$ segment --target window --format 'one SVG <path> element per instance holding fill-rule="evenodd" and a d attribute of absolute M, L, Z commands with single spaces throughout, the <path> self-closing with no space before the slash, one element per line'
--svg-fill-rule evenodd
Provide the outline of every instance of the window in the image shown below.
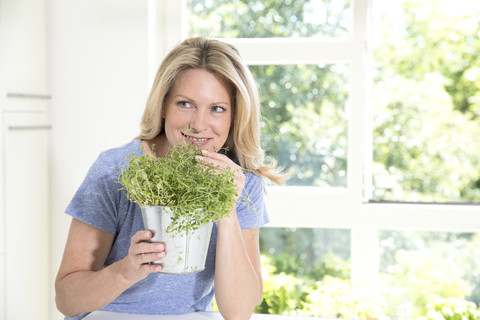
<path fill-rule="evenodd" d="M 381 290 L 388 298 L 390 302 L 388 306 L 388 315 L 393 318 L 419 318 L 425 316 L 428 312 L 428 304 L 433 302 L 440 297 L 460 297 L 465 298 L 478 304 L 480 300 L 480 287 L 479 283 L 480 275 L 477 266 L 480 259 L 480 233 L 466 233 L 396 230 L 381 230 L 379 239 L 381 251 L 380 269 L 381 279 Z"/>
<path fill-rule="evenodd" d="M 171 0 L 164 11 L 156 11 L 167 24 L 160 26 L 168 40 L 164 52 L 184 37 L 201 34 L 221 38 L 235 45 L 249 64 L 259 85 L 265 118 L 263 135 L 270 147 L 267 151 L 295 173 L 288 186 L 268 188 L 267 203 L 272 223 L 261 232 L 265 252 L 272 250 L 267 237 L 291 239 L 322 234 L 329 239 L 341 238 L 342 251 L 331 251 L 348 262 L 351 284 L 380 294 L 373 303 L 366 298 L 356 301 L 370 310 L 369 316 L 378 317 L 386 309 L 394 318 L 417 317 L 412 306 L 393 310 L 382 291 L 389 282 L 385 280 L 401 263 L 393 258 L 400 252 L 410 257 L 424 253 L 432 247 L 390 246 L 391 242 L 415 236 L 439 247 L 457 239 L 462 248 L 473 248 L 480 228 L 479 184 L 480 170 L 478 147 L 479 125 L 479 51 L 478 26 L 480 11 L 477 1 L 458 0 L 396 1 L 367 0 L 335 1 L 331 0 L 211 1 Z M 440 14 L 456 16 L 455 24 L 443 19 L 429 22 L 428 16 L 436 17 Z M 442 32 L 437 32 L 443 23 L 447 25 L 451 41 L 441 41 Z M 427 48 L 432 50 L 440 46 L 445 55 L 424 54 Z M 435 73 L 444 58 L 449 59 L 441 76 Z M 479 280 L 463 276 L 462 281 L 471 285 Z M 430 65 L 430 71 L 419 65 L 420 60 Z M 469 19 L 464 17 L 461 8 L 468 8 Z M 412 300 L 407 294 L 397 299 Z M 359 316 L 345 312 L 345 317 Z M 325 317 L 339 315 L 321 313 Z M 327 243 L 320 250 L 329 250 Z M 471 65 L 461 67 L 467 60 Z"/>
<path fill-rule="evenodd" d="M 374 40 L 373 143 L 373 185 L 372 200 L 381 201 L 438 202 L 480 202 L 480 148 L 475 147 L 480 136 L 480 62 L 478 58 L 480 53 L 479 34 L 480 4 L 476 1 L 433 0 L 429 1 L 396 1 L 387 5 L 385 1 L 376 0 L 374 4 L 375 15 Z"/>
<path fill-rule="evenodd" d="M 259 86 L 263 120 L 262 126 L 263 142 L 266 147 L 267 156 L 271 156 L 278 161 L 279 165 L 290 171 L 292 175 L 286 184 L 293 186 L 347 187 L 347 149 L 348 114 L 350 79 L 350 66 L 345 64 L 308 65 L 267 65 L 251 66 L 251 70 Z"/>
<path fill-rule="evenodd" d="M 196 36 L 201 35 L 222 38 L 296 38 L 312 37 L 316 38 L 329 37 L 336 38 L 350 35 L 352 27 L 352 13 L 350 0 L 324 1 L 297 1 L 293 0 L 249 1 L 235 1 L 213 0 L 209 1 L 193 0 L 186 0 L 188 23 L 187 27 L 189 36 Z"/>

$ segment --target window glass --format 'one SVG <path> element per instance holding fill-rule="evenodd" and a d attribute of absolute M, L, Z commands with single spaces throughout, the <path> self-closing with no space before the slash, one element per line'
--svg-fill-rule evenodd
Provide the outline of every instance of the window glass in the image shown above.
<path fill-rule="evenodd" d="M 334 303 L 339 304 L 346 301 L 345 297 L 352 293 L 350 282 L 350 231 L 345 229 L 281 228 L 266 227 L 261 229 L 260 236 L 260 245 L 262 257 L 262 274 L 264 282 L 264 295 L 262 301 L 255 311 L 257 313 L 328 316 L 334 317 L 332 309 L 328 307 L 328 303 Z M 337 291 L 342 287 L 342 292 Z"/>
<path fill-rule="evenodd" d="M 261 103 L 263 120 L 262 127 L 263 141 L 267 154 L 277 160 L 279 165 L 292 172 L 291 178 L 287 181 L 287 185 L 305 186 L 340 187 L 346 187 L 347 175 L 347 152 L 348 106 L 350 79 L 350 66 L 345 64 L 329 64 L 327 65 L 284 65 L 250 66 L 252 73 L 258 84 Z"/>
<path fill-rule="evenodd" d="M 255 38 L 278 37 L 343 37 L 349 35 L 352 23 L 350 0 L 277 0 L 259 1 L 193 0 L 187 0 L 188 30 L 188 36 L 195 36 L 201 35 L 220 38 Z"/>
<path fill-rule="evenodd" d="M 375 20 L 374 27 L 374 83 L 373 102 L 374 106 L 373 157 L 373 200 L 428 202 L 480 202 L 480 149 L 478 145 L 480 133 L 480 2 L 463 0 L 421 0 L 385 1 L 375 0 L 374 5 Z"/>
<path fill-rule="evenodd" d="M 382 290 L 387 298 L 388 304 L 386 312 L 388 316 L 394 319 L 416 319 L 429 316 L 427 319 L 457 319 L 477 318 L 462 314 L 456 310 L 472 302 L 477 304 L 480 300 L 480 271 L 478 267 L 480 259 L 480 234 L 468 233 L 435 232 L 388 230 L 382 230 L 380 234 L 380 275 Z M 451 308 L 451 314 L 444 317 L 435 317 L 434 309 L 436 304 L 443 306 L 449 306 L 445 299 L 449 300 L 457 308 Z"/>

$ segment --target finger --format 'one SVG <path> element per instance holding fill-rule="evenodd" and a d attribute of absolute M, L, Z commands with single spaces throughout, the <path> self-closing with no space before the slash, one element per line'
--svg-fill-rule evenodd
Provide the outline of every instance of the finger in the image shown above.
<path fill-rule="evenodd" d="M 131 239 L 132 243 L 138 243 L 150 240 L 153 236 L 152 232 L 148 230 L 140 230 L 142 231 L 138 231 Z"/>
<path fill-rule="evenodd" d="M 164 252 L 165 250 L 165 244 L 161 242 L 153 242 L 155 243 L 149 242 L 142 242 L 140 243 L 139 243 L 135 246 L 134 253 L 138 254 L 153 253 Z"/>
<path fill-rule="evenodd" d="M 226 164 L 219 161 L 219 160 L 206 157 L 202 156 L 196 156 L 196 161 L 203 165 L 206 170 L 212 169 L 216 171 L 220 171 L 226 168 L 227 166 Z"/>
<path fill-rule="evenodd" d="M 224 155 L 213 152 L 210 152 L 206 150 L 202 150 L 202 155 L 200 156 L 196 156 L 197 161 L 206 163 L 211 164 L 215 169 L 219 169 L 222 170 L 228 167 L 230 167 L 233 171 L 237 170 L 241 170 L 241 168 L 234 162 L 226 156 Z"/>
<path fill-rule="evenodd" d="M 132 262 L 132 266 L 136 269 L 138 270 L 143 264 L 147 264 L 153 262 L 153 261 L 157 261 L 165 258 L 166 254 L 166 250 L 158 251 L 154 251 L 148 250 L 144 252 L 138 252 L 139 250 L 134 246 L 131 250 L 130 255 L 129 255 Z M 135 246 L 140 248 L 140 245 Z M 157 246 L 158 249 L 161 246 Z"/>
<path fill-rule="evenodd" d="M 201 150 L 202 154 L 202 156 L 212 159 L 215 159 L 224 162 L 231 163 L 236 165 L 233 161 L 224 154 L 219 153 L 215 152 L 212 152 L 208 150 Z"/>
<path fill-rule="evenodd" d="M 233 172 L 236 183 L 242 185 L 245 180 L 245 175 L 241 167 L 236 164 L 227 157 L 226 158 L 228 162 L 222 161 L 225 159 L 214 159 L 208 156 L 196 156 L 197 161 L 200 162 L 211 165 L 211 170 L 212 168 L 215 173 L 219 173 L 228 168 Z M 226 157 L 222 155 L 218 156 Z M 208 153 L 211 154 L 213 153 Z"/>
<path fill-rule="evenodd" d="M 163 268 L 163 265 L 161 264 L 143 264 L 140 268 L 142 273 L 148 274 L 152 273 L 156 273 L 160 272 Z"/>
<path fill-rule="evenodd" d="M 142 265 L 144 264 L 148 264 L 152 262 L 164 259 L 166 255 L 166 253 L 167 252 L 163 251 L 162 252 L 148 253 L 140 255 L 139 254 L 139 258 L 138 263 Z"/>

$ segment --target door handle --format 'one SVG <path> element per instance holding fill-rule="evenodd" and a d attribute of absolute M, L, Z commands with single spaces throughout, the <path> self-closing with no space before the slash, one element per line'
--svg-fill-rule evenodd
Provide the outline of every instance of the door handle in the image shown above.
<path fill-rule="evenodd" d="M 30 126 L 26 125 L 28 126 L 8 126 L 8 130 L 16 131 L 21 130 L 50 130 L 52 127 L 49 125 L 34 125 Z"/>

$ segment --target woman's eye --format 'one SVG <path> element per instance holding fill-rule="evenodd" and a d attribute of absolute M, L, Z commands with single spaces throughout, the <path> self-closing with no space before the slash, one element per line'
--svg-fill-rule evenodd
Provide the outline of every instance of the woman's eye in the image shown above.
<path fill-rule="evenodd" d="M 225 111 L 225 108 L 220 106 L 216 106 L 212 107 L 212 110 L 216 113 L 220 113 Z"/>
<path fill-rule="evenodd" d="M 190 108 L 191 106 L 191 104 L 189 102 L 185 101 L 181 101 L 177 103 L 178 105 L 179 106 L 183 108 Z"/>

